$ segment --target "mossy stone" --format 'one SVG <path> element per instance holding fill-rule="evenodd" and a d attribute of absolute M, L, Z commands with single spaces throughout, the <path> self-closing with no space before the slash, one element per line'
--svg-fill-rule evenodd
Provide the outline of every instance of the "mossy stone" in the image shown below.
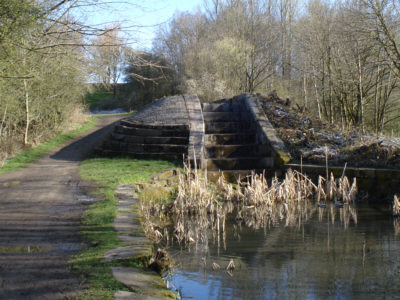
<path fill-rule="evenodd" d="M 292 158 L 291 157 L 289 153 L 281 150 L 277 150 L 275 153 L 274 158 L 274 165 L 279 167 L 284 165 L 285 164 L 290 162 Z"/>

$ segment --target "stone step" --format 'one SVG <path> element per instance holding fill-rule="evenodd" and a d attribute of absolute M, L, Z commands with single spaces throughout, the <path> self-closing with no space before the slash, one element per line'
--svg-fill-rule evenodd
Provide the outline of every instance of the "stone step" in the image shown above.
<path fill-rule="evenodd" d="M 205 138 L 204 142 L 206 146 L 209 145 L 229 145 L 246 144 L 250 144 L 255 142 L 256 140 L 256 134 L 254 133 L 225 133 L 221 134 L 205 134 L 204 138 Z"/>
<path fill-rule="evenodd" d="M 221 145 L 207 146 L 204 148 L 204 152 L 205 158 L 233 158 L 250 157 L 248 156 L 255 157 L 263 157 L 271 155 L 269 147 L 267 145 L 247 144 L 242 144 L 240 145 Z"/>
<path fill-rule="evenodd" d="M 189 130 L 189 126 L 185 124 L 170 125 L 166 124 L 162 124 L 158 123 L 154 124 L 144 124 L 140 122 L 136 122 L 128 120 L 120 120 L 120 125 L 128 127 L 146 129 L 168 130 L 182 131 L 186 131 Z"/>
<path fill-rule="evenodd" d="M 166 137 L 144 136 L 136 136 L 126 135 L 115 133 L 113 133 L 111 137 L 112 141 L 117 141 L 136 144 L 168 144 L 183 145 L 187 145 L 188 143 L 188 137 Z"/>
<path fill-rule="evenodd" d="M 239 133 L 248 132 L 254 130 L 255 132 L 255 127 L 252 122 L 248 121 L 244 121 L 242 122 L 206 122 L 205 125 L 205 133 Z"/>
<path fill-rule="evenodd" d="M 240 158 L 232 158 L 204 159 L 204 164 L 208 170 L 242 170 L 265 169 L 269 169 L 273 167 L 273 157 L 244 157 Z"/>
<path fill-rule="evenodd" d="M 166 286 L 161 276 L 155 272 L 151 271 L 145 270 L 141 268 L 115 266 L 111 268 L 112 276 L 118 281 L 122 283 L 126 287 L 135 292 L 136 293 L 128 293 L 119 292 L 115 294 L 115 299 L 119 300 L 126 299 L 154 300 L 171 299 L 176 299 L 176 295 L 173 294 Z"/>
<path fill-rule="evenodd" d="M 104 148 L 107 149 L 117 151 L 125 151 L 135 153 L 160 153 L 177 154 L 186 153 L 188 146 L 186 145 L 162 144 L 138 144 L 115 141 L 110 141 L 105 143 Z"/>
<path fill-rule="evenodd" d="M 187 130 L 165 130 L 160 128 L 158 129 L 141 128 L 129 127 L 122 125 L 116 125 L 114 131 L 115 133 L 134 136 L 144 136 L 165 137 L 188 137 L 189 135 L 189 131 Z"/>
<path fill-rule="evenodd" d="M 252 120 L 251 115 L 247 112 L 203 112 L 203 117 L 205 122 L 216 121 L 231 121 L 235 122 L 246 121 L 250 121 Z"/>
<path fill-rule="evenodd" d="M 238 112 L 247 110 L 247 108 L 241 103 L 228 100 L 224 100 L 226 101 L 221 101 L 209 103 L 203 103 L 202 105 L 203 113 L 206 112 Z"/>

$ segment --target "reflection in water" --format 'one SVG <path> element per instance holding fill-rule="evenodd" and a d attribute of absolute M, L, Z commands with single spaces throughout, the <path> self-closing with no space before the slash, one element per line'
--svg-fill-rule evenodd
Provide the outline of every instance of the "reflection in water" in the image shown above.
<path fill-rule="evenodd" d="M 341 207 L 331 204 L 317 206 L 309 204 L 308 208 L 301 217 L 288 223 L 287 219 L 258 226 L 248 227 L 244 218 L 239 220 L 234 212 L 228 216 L 224 230 L 217 231 L 211 227 L 200 229 L 198 219 L 187 218 L 186 225 L 190 227 L 194 236 L 203 236 L 184 249 L 173 239 L 168 239 L 167 246 L 175 262 L 175 267 L 169 275 L 171 283 L 180 290 L 183 296 L 195 299 L 257 299 L 352 298 L 373 299 L 384 297 L 392 298 L 400 295 L 400 263 L 398 259 L 400 252 L 400 244 L 393 229 L 393 220 L 386 214 L 365 205 L 360 206 L 356 209 L 349 205 Z M 229 273 L 226 269 L 232 258 L 236 268 Z M 213 264 L 218 264 L 220 269 L 213 268 Z"/>

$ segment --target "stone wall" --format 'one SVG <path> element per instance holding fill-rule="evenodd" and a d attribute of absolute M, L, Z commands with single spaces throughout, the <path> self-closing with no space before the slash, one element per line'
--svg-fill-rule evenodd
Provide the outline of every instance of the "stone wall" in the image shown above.
<path fill-rule="evenodd" d="M 181 95 L 165 97 L 158 100 L 147 106 L 132 117 L 126 120 L 136 124 L 141 124 L 161 126 L 166 126 L 171 125 L 175 126 L 180 125 L 187 125 L 189 132 L 189 138 L 187 155 L 192 164 L 196 163 L 200 167 L 203 159 L 204 133 L 204 120 L 200 102 L 197 95 L 185 94 L 186 95 Z"/>
<path fill-rule="evenodd" d="M 178 96 L 164 97 L 148 105 L 133 116 L 123 119 L 115 126 L 114 130 L 109 139 L 104 143 L 101 152 L 105 154 L 113 155 L 117 154 L 130 155 L 137 158 L 143 158 L 182 159 L 182 156 L 188 157 L 192 162 L 196 159 L 197 164 L 201 167 L 204 141 L 204 124 L 200 101 L 196 95 L 180 95 Z"/>
<path fill-rule="evenodd" d="M 292 159 L 288 151 L 287 151 L 283 142 L 276 134 L 274 129 L 261 107 L 256 95 L 244 94 L 237 97 L 241 97 L 248 108 L 255 121 L 257 125 L 257 143 L 263 145 L 268 145 L 273 154 L 273 164 L 274 168 L 282 168 L 284 164 L 289 162 Z"/>

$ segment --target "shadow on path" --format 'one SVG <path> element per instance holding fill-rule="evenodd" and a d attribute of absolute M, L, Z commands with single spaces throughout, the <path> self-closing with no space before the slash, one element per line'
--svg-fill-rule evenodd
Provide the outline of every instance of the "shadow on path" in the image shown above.
<path fill-rule="evenodd" d="M 112 123 L 88 135 L 73 142 L 67 146 L 63 148 L 53 155 L 50 156 L 51 159 L 69 161 L 81 161 L 85 158 L 92 152 L 95 147 L 100 146 L 103 141 L 112 133 L 114 126 L 120 119 L 120 117 L 110 116 L 112 117 L 101 117 L 107 120 L 112 122 Z"/>

